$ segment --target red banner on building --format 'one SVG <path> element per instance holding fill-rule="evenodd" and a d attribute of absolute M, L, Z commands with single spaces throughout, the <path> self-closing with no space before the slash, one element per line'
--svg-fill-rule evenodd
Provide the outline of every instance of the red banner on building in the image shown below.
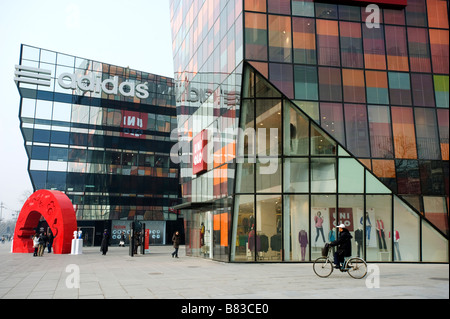
<path fill-rule="evenodd" d="M 207 130 L 202 130 L 198 135 L 194 137 L 193 142 L 193 174 L 196 175 L 205 172 L 207 169 L 207 162 L 204 157 L 205 155 L 206 157 L 207 137 Z"/>
<path fill-rule="evenodd" d="M 349 231 L 354 231 L 353 213 L 353 209 L 351 208 L 339 208 L 338 212 L 339 216 L 337 216 L 337 222 L 336 219 L 335 208 L 330 208 L 329 211 L 331 224 L 330 227 L 332 228 L 336 227 L 340 224 L 344 224 Z"/>
<path fill-rule="evenodd" d="M 121 122 L 121 126 L 122 130 L 121 133 L 121 137 L 129 137 L 139 139 L 144 139 L 146 135 L 142 134 L 147 127 L 148 119 L 147 113 L 143 113 L 131 111 L 121 111 L 122 117 Z"/>

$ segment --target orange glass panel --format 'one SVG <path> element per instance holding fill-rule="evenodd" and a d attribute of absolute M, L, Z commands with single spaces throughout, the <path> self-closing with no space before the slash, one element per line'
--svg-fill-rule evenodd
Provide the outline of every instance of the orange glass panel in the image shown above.
<path fill-rule="evenodd" d="M 386 63 L 385 56 L 383 55 L 373 54 L 369 54 L 365 53 L 364 55 L 366 68 L 371 69 L 379 69 L 383 70 L 386 69 Z"/>
<path fill-rule="evenodd" d="M 411 108 L 401 107 L 392 107 L 392 116 L 395 156 L 396 158 L 409 159 L 417 159 L 417 154 L 415 132 L 412 110 Z"/>
<path fill-rule="evenodd" d="M 446 1 L 440 0 L 427 0 L 428 23 L 429 27 L 434 28 L 449 28 L 447 10 L 447 5 Z"/>
<path fill-rule="evenodd" d="M 251 11 L 266 12 L 266 1 L 256 0 L 245 0 L 245 10 Z"/>
<path fill-rule="evenodd" d="M 370 71 L 366 71 L 366 83 L 367 87 L 378 88 L 388 88 L 388 84 L 386 72 Z"/>
<path fill-rule="evenodd" d="M 396 177 L 395 166 L 395 161 L 393 160 L 372 160 L 372 163 L 373 173 L 380 178 L 394 178 Z"/>
<path fill-rule="evenodd" d="M 324 20 L 317 20 L 316 25 L 317 30 L 317 34 L 323 35 L 334 36 L 338 37 L 339 35 L 338 21 Z"/>

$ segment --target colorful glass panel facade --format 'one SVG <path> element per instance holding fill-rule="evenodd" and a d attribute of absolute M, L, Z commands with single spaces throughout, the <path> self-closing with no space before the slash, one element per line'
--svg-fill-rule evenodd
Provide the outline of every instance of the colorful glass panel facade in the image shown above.
<path fill-rule="evenodd" d="M 448 114 L 448 0 L 411 0 L 406 7 L 380 6 L 376 19 L 379 25 L 370 27 L 373 18 L 364 6 L 342 5 L 332 1 L 267 1 L 263 0 L 197 1 L 172 0 L 171 4 L 177 86 L 182 88 L 177 104 L 179 123 L 187 142 L 200 130 L 223 121 L 225 110 L 232 110 L 235 117 L 226 119 L 244 136 L 228 136 L 236 153 L 228 163 L 227 192 L 215 197 L 198 192 L 209 179 L 219 175 L 215 167 L 202 176 L 192 176 L 187 163 L 182 180 L 186 192 L 184 198 L 194 208 L 187 212 L 190 227 L 199 227 L 195 205 L 202 207 L 204 217 L 215 212 L 215 198 L 220 198 L 229 216 L 227 233 L 231 238 L 225 250 L 232 261 L 257 261 L 261 260 L 296 261 L 311 260 L 317 247 L 311 248 L 312 241 L 321 239 L 310 234 L 316 228 L 312 221 L 318 210 L 325 208 L 330 222 L 335 212 L 352 212 L 356 230 L 361 215 L 366 244 L 364 253 L 373 260 L 404 261 L 406 257 L 412 261 L 425 260 L 420 241 L 415 242 L 410 253 L 399 256 L 394 234 L 400 227 L 402 218 L 414 229 L 423 229 L 421 225 L 430 222 L 448 246 L 448 223 L 433 224 L 434 210 L 448 212 L 448 205 L 444 210 L 427 205 L 430 196 L 448 204 L 448 122 L 438 116 Z M 227 99 L 221 112 L 212 112 L 213 116 L 204 118 L 208 113 L 208 101 L 193 106 L 185 89 L 194 83 L 213 95 L 234 90 L 239 99 Z M 391 235 L 389 254 L 381 254 L 367 223 L 376 230 L 376 220 L 382 214 Z M 236 53 L 227 74 L 215 73 L 219 62 L 226 63 L 222 51 L 215 53 L 214 47 L 234 34 Z M 302 118 L 311 127 L 291 150 L 292 134 L 299 134 L 299 127 L 284 121 Z M 186 19 L 190 11 L 211 13 L 200 37 L 194 34 L 199 18 Z M 310 245 L 304 253 L 290 245 L 297 240 L 300 230 L 306 230 Z M 273 128 L 279 141 L 278 154 L 269 139 L 258 136 L 258 129 Z M 303 229 L 293 229 L 287 220 L 294 224 L 299 217 L 304 218 Z M 190 51 L 182 48 L 194 38 L 199 45 Z M 352 180 L 364 186 L 341 191 Z M 270 178 L 261 173 L 272 166 L 277 168 Z M 202 57 L 198 54 L 206 44 L 212 50 Z M 294 217 L 290 207 L 295 207 L 300 215 Z M 277 244 L 274 248 L 269 246 L 273 235 Z M 194 243 L 199 255 L 203 245 Z M 261 248 L 262 243 L 270 243 L 267 251 Z M 248 157 L 254 149 L 257 158 Z M 190 66 L 203 65 L 202 71 Z M 369 209 L 367 217 L 360 211 Z M 441 260 L 449 260 L 446 252 Z M 298 153 L 305 157 L 291 158 Z M 286 174 L 293 169 L 297 174 Z M 208 257 L 216 258 L 213 251 Z M 282 235 L 280 248 L 278 235 Z M 263 231 L 267 238 L 259 236 Z"/>

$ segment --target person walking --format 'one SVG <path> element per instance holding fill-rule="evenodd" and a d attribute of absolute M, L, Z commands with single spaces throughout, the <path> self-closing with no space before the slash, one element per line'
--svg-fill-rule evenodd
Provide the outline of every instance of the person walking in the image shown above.
<path fill-rule="evenodd" d="M 38 240 L 38 256 L 43 256 L 44 252 L 44 248 L 46 241 L 45 237 L 46 237 L 44 233 L 40 233 Z"/>
<path fill-rule="evenodd" d="M 50 231 L 47 239 L 48 241 L 47 243 L 48 253 L 51 253 L 52 251 L 52 246 L 54 237 L 53 236 L 52 232 Z"/>
<path fill-rule="evenodd" d="M 172 254 L 172 259 L 173 257 L 178 258 L 178 252 L 180 241 L 180 236 L 178 231 L 176 231 L 173 236 L 172 238 L 173 246 L 175 249 L 175 250 Z"/>
<path fill-rule="evenodd" d="M 101 247 L 100 249 L 102 253 L 102 255 L 106 255 L 107 251 L 108 251 L 109 241 L 109 235 L 107 229 L 104 229 L 103 237 L 102 238 Z"/>
<path fill-rule="evenodd" d="M 39 237 L 37 233 L 33 236 L 33 244 L 34 250 L 33 257 L 38 256 L 39 241 Z"/>

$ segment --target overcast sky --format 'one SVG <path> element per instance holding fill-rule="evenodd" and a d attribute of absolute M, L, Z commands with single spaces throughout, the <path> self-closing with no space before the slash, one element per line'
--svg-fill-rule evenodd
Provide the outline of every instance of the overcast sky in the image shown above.
<path fill-rule="evenodd" d="M 19 61 L 21 43 L 25 44 L 116 65 L 164 76 L 173 77 L 173 68 L 169 5 L 169 0 L 132 0 L 128 1 L 110 0 L 82 0 L 72 1 L 50 0 L 22 0 L 8 1 L 0 0 L 0 200 L 6 208 L 3 212 L 3 218 L 8 218 L 14 210 L 20 210 L 23 203 L 20 201 L 24 192 L 33 192 L 27 169 L 28 162 L 20 129 L 18 114 L 20 97 L 14 82 L 14 67 Z"/>

